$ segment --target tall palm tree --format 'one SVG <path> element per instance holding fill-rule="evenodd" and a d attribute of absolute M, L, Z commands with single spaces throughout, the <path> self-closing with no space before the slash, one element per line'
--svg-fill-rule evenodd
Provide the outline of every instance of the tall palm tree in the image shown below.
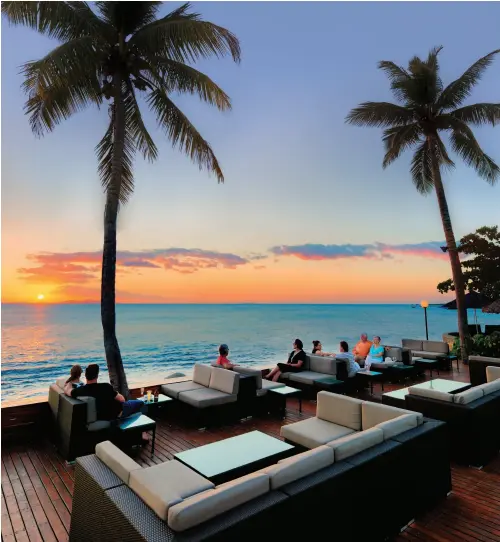
<path fill-rule="evenodd" d="M 126 203 L 134 188 L 133 162 L 136 151 L 152 162 L 158 157 L 157 148 L 144 123 L 139 105 L 139 96 L 147 104 L 173 145 L 188 155 L 193 162 L 215 174 L 220 183 L 224 180 L 221 168 L 211 147 L 172 100 L 172 93 L 190 93 L 223 111 L 231 108 L 230 98 L 209 77 L 189 65 L 202 58 L 230 55 L 236 63 L 240 61 L 240 45 L 236 36 L 224 28 L 203 20 L 198 14 L 191 12 L 188 2 L 160 19 L 156 17 L 163 2 L 119 2 L 111 1 L 95 2 L 95 11 L 85 2 L 44 2 L 4 1 L 1 10 L 11 24 L 27 26 L 61 43 L 41 60 L 26 63 L 23 67 L 24 89 L 28 96 L 25 110 L 34 134 L 40 136 L 85 107 L 108 102 L 109 127 L 96 148 L 99 174 L 106 194 L 101 292 L 101 313 L 105 351 L 111 384 L 124 395 L 128 396 L 128 387 L 116 334 L 115 290 L 116 268 L 117 218 L 120 204 Z"/>
<path fill-rule="evenodd" d="M 396 160 L 405 150 L 416 147 L 411 166 L 411 175 L 416 188 L 422 194 L 427 194 L 434 189 L 437 197 L 450 261 L 457 302 L 459 333 L 463 359 L 467 359 L 466 337 L 468 333 L 463 276 L 441 175 L 441 169 L 455 167 L 442 138 L 443 133 L 448 135 L 452 150 L 468 165 L 474 168 L 479 176 L 493 185 L 500 177 L 500 170 L 496 163 L 482 150 L 469 126 L 494 125 L 500 120 L 500 104 L 484 103 L 462 106 L 463 102 L 470 96 L 472 90 L 500 50 L 496 50 L 475 62 L 462 76 L 444 88 L 439 72 L 438 56 L 442 46 L 431 50 L 426 60 L 415 57 L 411 59 L 407 70 L 389 61 L 382 61 L 377 65 L 388 76 L 393 94 L 399 104 L 384 102 L 364 102 L 350 112 L 346 118 L 346 122 L 354 125 L 384 128 L 383 137 L 386 152 L 383 162 L 384 168 Z"/>

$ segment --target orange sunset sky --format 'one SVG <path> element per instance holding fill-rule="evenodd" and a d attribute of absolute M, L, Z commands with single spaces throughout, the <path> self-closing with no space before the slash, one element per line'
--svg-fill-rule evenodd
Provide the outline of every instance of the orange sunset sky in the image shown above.
<path fill-rule="evenodd" d="M 171 146 L 144 104 L 144 119 L 159 149 L 159 159 L 152 165 L 137 155 L 134 166 L 136 189 L 129 203 L 120 212 L 118 230 L 117 301 L 132 303 L 381 303 L 445 302 L 450 298 L 437 293 L 436 284 L 450 277 L 449 261 L 439 248 L 444 238 L 435 195 L 420 196 L 411 182 L 409 153 L 384 171 L 381 130 L 345 126 L 345 114 L 363 100 L 392 101 L 388 81 L 376 66 L 384 58 L 404 66 L 413 55 L 425 56 L 434 45 L 444 44 L 440 59 L 445 82 L 450 82 L 480 57 L 498 48 L 499 3 L 455 3 L 452 11 L 438 3 L 206 3 L 192 7 L 206 18 L 231 29 L 242 41 L 242 62 L 238 66 L 228 60 L 206 60 L 197 67 L 211 76 L 232 98 L 233 110 L 222 114 L 189 95 L 174 100 L 211 144 L 224 170 L 226 182 L 220 185 Z M 25 99 L 19 65 L 47 54 L 57 43 L 27 29 L 2 23 L 2 299 L 4 303 L 99 302 L 104 198 L 97 173 L 95 149 L 109 122 L 105 107 L 78 113 L 41 139 L 34 138 L 23 110 Z M 500 223 L 500 185 L 489 186 L 455 156 L 457 167 L 443 175 L 457 240 L 480 226 Z M 500 86 L 500 59 L 496 60 L 472 94 L 470 103 L 497 100 Z M 484 150 L 499 163 L 500 128 L 486 127 L 474 131 Z M 481 29 L 464 40 L 462 29 L 472 16 L 481 21 Z M 162 6 L 162 14 L 176 6 Z"/>

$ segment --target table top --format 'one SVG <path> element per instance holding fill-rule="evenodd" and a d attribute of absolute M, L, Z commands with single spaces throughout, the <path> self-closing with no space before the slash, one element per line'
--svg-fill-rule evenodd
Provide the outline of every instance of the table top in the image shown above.
<path fill-rule="evenodd" d="M 275 388 L 271 388 L 267 390 L 268 392 L 277 393 L 281 395 L 291 395 L 295 393 L 299 393 L 301 390 L 287 386 L 282 386 L 284 387 Z"/>
<path fill-rule="evenodd" d="M 147 401 L 146 397 L 144 396 L 139 399 L 143 400 L 145 405 L 152 405 L 165 403 L 173 400 L 172 398 L 162 394 L 158 394 L 158 401 L 154 401 L 153 395 L 151 401 Z"/>
<path fill-rule="evenodd" d="M 422 363 L 435 364 L 439 363 L 439 360 L 435 359 L 436 360 L 431 359 L 419 358 L 413 358 L 413 361 L 416 363 Z"/>
<path fill-rule="evenodd" d="M 341 383 L 345 383 L 341 380 L 336 379 L 334 376 L 324 376 L 326 377 L 317 378 L 313 381 L 316 382 L 327 384 L 332 384 Z"/>
<path fill-rule="evenodd" d="M 441 379 L 435 379 L 433 380 L 424 382 L 411 387 L 415 387 L 425 389 L 432 389 L 447 393 L 455 392 L 464 388 L 470 386 L 470 383 Z M 402 389 L 385 393 L 384 395 L 397 399 L 404 400 L 405 396 L 409 394 L 408 388 L 404 388 Z"/>
<path fill-rule="evenodd" d="M 266 458 L 292 450 L 293 446 L 259 431 L 252 431 L 247 433 L 175 454 L 174 457 L 195 470 L 208 479 Z"/>
<path fill-rule="evenodd" d="M 143 429 L 148 426 L 151 427 L 156 425 L 156 422 L 147 416 L 142 414 L 136 414 L 126 418 L 118 423 L 118 427 L 123 431 Z"/>
<path fill-rule="evenodd" d="M 355 374 L 358 374 L 368 376 L 378 376 L 383 374 L 381 372 L 371 371 L 359 371 Z"/>

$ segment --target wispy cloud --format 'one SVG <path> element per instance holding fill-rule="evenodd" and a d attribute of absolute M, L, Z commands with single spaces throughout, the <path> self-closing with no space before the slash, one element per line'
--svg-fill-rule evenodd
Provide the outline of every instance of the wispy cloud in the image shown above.
<path fill-rule="evenodd" d="M 130 270 L 134 268 L 142 269 L 146 268 L 167 270 L 183 274 L 191 274 L 203 269 L 233 269 L 248 264 L 251 260 L 235 254 L 197 249 L 169 248 L 144 251 L 118 251 L 117 256 L 117 269 Z M 101 250 L 92 252 L 84 252 L 62 253 L 44 252 L 28 255 L 27 258 L 34 263 L 35 267 L 24 267 L 17 270 L 23 280 L 34 283 L 75 284 L 87 283 L 94 280 L 99 272 L 102 255 Z"/>
<path fill-rule="evenodd" d="M 435 242 L 431 241 L 422 243 L 394 245 L 379 243 L 354 245 L 350 244 L 338 245 L 311 244 L 295 245 L 284 245 L 271 248 L 270 252 L 276 256 L 292 256 L 304 260 L 317 260 L 315 261 L 359 258 L 368 259 L 382 259 L 391 258 L 397 255 L 403 255 L 441 259 L 445 259 L 448 257 L 439 249 L 445 242 Z"/>

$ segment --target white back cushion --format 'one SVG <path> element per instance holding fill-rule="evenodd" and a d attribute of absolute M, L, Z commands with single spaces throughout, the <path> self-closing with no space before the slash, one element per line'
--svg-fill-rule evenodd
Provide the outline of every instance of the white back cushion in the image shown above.
<path fill-rule="evenodd" d="M 109 441 L 105 441 L 96 445 L 96 456 L 106 465 L 124 482 L 128 485 L 129 481 L 130 473 L 135 470 L 143 468 L 117 447 Z"/>
<path fill-rule="evenodd" d="M 230 482 L 220 485 L 213 489 L 185 499 L 180 503 L 170 507 L 168 513 L 168 526 L 175 531 L 183 531 L 199 524 L 268 492 L 270 487 L 269 476 L 265 473 L 259 472 L 247 475 Z"/>
<path fill-rule="evenodd" d="M 210 388 L 229 394 L 237 395 L 239 386 L 239 374 L 233 371 L 224 369 L 213 369 L 211 375 L 209 386 Z"/>
<path fill-rule="evenodd" d="M 495 380 L 500 379 L 500 367 L 498 366 L 489 366 L 487 367 L 486 368 L 486 372 L 487 382 L 491 382 Z"/>
<path fill-rule="evenodd" d="M 379 428 L 373 428 L 358 432 L 330 441 L 326 446 L 331 448 L 334 452 L 335 461 L 340 461 L 378 444 L 382 443 L 384 439 L 383 431 Z"/>
<path fill-rule="evenodd" d="M 197 383 L 206 387 L 209 387 L 210 380 L 212 369 L 211 367 L 206 365 L 200 364 L 195 364 L 194 368 L 193 377 L 193 382 Z"/>
<path fill-rule="evenodd" d="M 410 413 L 412 414 L 403 415 L 393 419 L 379 423 L 376 427 L 377 428 L 382 430 L 384 436 L 384 440 L 389 439 L 397 435 L 413 428 L 417 427 L 417 417 L 416 413 Z"/>
<path fill-rule="evenodd" d="M 416 395 L 433 399 L 440 400 L 446 402 L 453 402 L 453 396 L 452 394 L 433 389 L 419 388 L 421 387 L 409 387 L 409 395 Z"/>
<path fill-rule="evenodd" d="M 357 431 L 361 430 L 361 407 L 362 401 L 352 398 L 324 391 L 317 393 L 317 408 L 316 417 Z"/>
<path fill-rule="evenodd" d="M 367 401 L 364 401 L 362 405 L 362 429 L 365 430 L 376 426 L 380 423 L 396 418 L 402 415 L 409 414 L 417 415 L 419 419 L 419 423 L 423 423 L 423 415 L 419 413 L 415 413 L 408 410 Z"/>
<path fill-rule="evenodd" d="M 500 390 L 500 379 L 497 379 L 482 385 L 478 386 L 478 388 L 481 388 L 485 396 Z"/>
<path fill-rule="evenodd" d="M 454 403 L 459 404 L 468 404 L 484 396 L 482 388 L 479 385 L 478 387 L 474 387 L 460 393 L 452 395 Z"/>

